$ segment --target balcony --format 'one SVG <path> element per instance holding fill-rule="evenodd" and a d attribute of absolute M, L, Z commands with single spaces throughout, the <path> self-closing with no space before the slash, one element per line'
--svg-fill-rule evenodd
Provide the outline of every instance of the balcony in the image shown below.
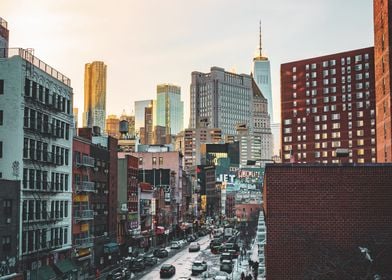
<path fill-rule="evenodd" d="M 83 238 L 75 238 L 74 240 L 76 248 L 86 248 L 93 247 L 93 238 L 91 237 L 87 237 Z"/>
<path fill-rule="evenodd" d="M 60 213 L 60 211 L 56 211 L 48 212 L 43 211 L 41 212 L 29 212 L 23 213 L 23 223 L 28 225 L 38 223 L 51 223 L 63 220 L 63 217 L 64 213 Z"/>
<path fill-rule="evenodd" d="M 76 221 L 88 220 L 92 220 L 94 218 L 94 214 L 93 210 L 74 210 L 74 217 Z"/>
<path fill-rule="evenodd" d="M 76 192 L 95 192 L 95 184 L 94 182 L 86 181 L 82 181 L 77 183 L 76 184 L 75 188 Z"/>
<path fill-rule="evenodd" d="M 93 167 L 95 166 L 95 162 L 94 158 L 86 155 L 83 155 L 80 160 L 80 157 L 79 159 L 76 163 L 76 164 L 78 167 L 82 166 L 89 167 Z"/>

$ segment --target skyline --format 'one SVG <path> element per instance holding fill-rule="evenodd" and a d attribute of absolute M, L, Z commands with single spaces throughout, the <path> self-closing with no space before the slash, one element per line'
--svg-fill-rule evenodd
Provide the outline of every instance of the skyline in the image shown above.
<path fill-rule="evenodd" d="M 372 2 L 350 0 L 342 2 L 336 0 L 308 1 L 302 0 L 295 3 L 285 0 L 278 4 L 253 1 L 242 2 L 218 0 L 212 3 L 206 0 L 202 1 L 185 3 L 179 0 L 167 2 L 139 1 L 116 1 L 116 7 L 98 6 L 92 1 L 46 1 L 42 0 L 33 2 L 5 0 L 2 4 L 2 17 L 7 21 L 10 32 L 10 47 L 35 48 L 35 55 L 70 78 L 74 93 L 74 105 L 81 113 L 83 106 L 84 64 L 96 60 L 104 61 L 107 66 L 107 115 L 113 114 L 120 115 L 124 109 L 128 115 L 133 108 L 134 100 L 156 99 L 156 86 L 164 82 L 180 86 L 184 104 L 184 126 L 187 127 L 189 118 L 189 91 L 192 71 L 209 72 L 210 67 L 215 66 L 222 67 L 229 71 L 235 68 L 237 73 L 251 73 L 253 58 L 258 48 L 260 19 L 262 26 L 263 54 L 267 56 L 271 62 L 272 88 L 274 100 L 274 119 L 280 119 L 280 64 L 302 59 L 373 46 Z M 344 40 L 348 34 L 351 40 Z"/>

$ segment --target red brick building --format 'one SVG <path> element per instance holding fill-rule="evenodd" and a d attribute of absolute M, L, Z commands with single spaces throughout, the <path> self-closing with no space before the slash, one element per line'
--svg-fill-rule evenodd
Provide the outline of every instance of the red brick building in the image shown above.
<path fill-rule="evenodd" d="M 392 38 L 390 25 L 392 9 L 392 1 L 374 0 L 374 36 L 375 74 L 375 85 L 376 107 L 377 135 L 377 162 L 392 162 L 392 138 L 391 134 L 392 130 L 391 117 L 392 110 L 391 103 L 392 94 L 391 96 L 391 64 L 390 47 Z"/>
<path fill-rule="evenodd" d="M 82 246 L 75 257 L 85 256 L 82 260 L 92 256 L 91 251 L 94 250 L 94 262 L 96 267 L 102 268 L 116 261 L 117 254 L 119 250 L 116 240 L 117 216 L 117 139 L 96 134 L 91 128 L 80 128 L 78 131 L 78 136 L 74 137 L 73 156 L 73 186 L 75 193 L 73 199 L 73 218 L 74 216 L 73 243 L 77 246 L 81 241 Z"/>
<path fill-rule="evenodd" d="M 374 78 L 374 48 L 365 48 L 287 63 L 281 65 L 281 107 L 282 129 L 281 133 L 282 153 L 282 162 L 308 162 L 337 163 L 336 148 L 344 148 L 349 150 L 348 162 L 359 163 L 376 162 L 376 136 Z"/>
<path fill-rule="evenodd" d="M 265 214 L 267 234 L 267 240 L 265 249 L 266 273 L 268 280 L 295 279 L 372 279 L 375 274 L 385 277 L 392 275 L 392 164 L 337 165 L 285 164 L 266 165 L 264 181 L 264 202 L 263 206 Z M 366 258 L 366 254 L 361 252 L 359 247 L 368 249 L 372 263 Z M 367 274 L 369 278 L 362 278 Z"/>

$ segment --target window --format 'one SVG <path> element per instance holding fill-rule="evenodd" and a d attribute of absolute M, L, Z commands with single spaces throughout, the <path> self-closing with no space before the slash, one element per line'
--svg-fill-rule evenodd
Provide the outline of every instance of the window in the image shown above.
<path fill-rule="evenodd" d="M 5 251 L 10 251 L 11 249 L 11 236 L 9 235 L 5 236 L 3 236 L 2 239 L 2 250 Z"/>
<path fill-rule="evenodd" d="M 143 165 L 143 157 L 139 157 L 139 165 Z"/>
<path fill-rule="evenodd" d="M 0 95 L 3 95 L 4 93 L 4 80 L 0 80 Z"/>
<path fill-rule="evenodd" d="M 0 158 L 2 158 L 2 147 L 3 149 L 2 141 L 0 141 Z"/>
<path fill-rule="evenodd" d="M 0 125 L 3 125 L 3 110 L 0 110 Z"/>
<path fill-rule="evenodd" d="M 296 67 L 293 67 L 292 70 L 293 73 L 297 72 L 296 71 Z"/>
<path fill-rule="evenodd" d="M 157 160 L 156 157 L 152 157 L 152 165 L 156 165 L 157 164 Z"/>

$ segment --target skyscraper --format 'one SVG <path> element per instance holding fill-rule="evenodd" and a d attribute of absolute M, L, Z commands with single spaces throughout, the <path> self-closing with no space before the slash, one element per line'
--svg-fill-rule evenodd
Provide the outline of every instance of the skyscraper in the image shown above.
<path fill-rule="evenodd" d="M 268 101 L 268 112 L 270 115 L 271 123 L 274 123 L 273 116 L 273 101 L 271 85 L 271 79 L 270 62 L 267 57 L 262 55 L 262 43 L 261 26 L 260 22 L 259 39 L 259 50 L 258 55 L 254 57 L 253 62 L 254 62 L 253 67 L 253 73 L 255 81 L 257 85 L 261 91 L 263 95 Z"/>
<path fill-rule="evenodd" d="M 140 129 L 141 128 L 145 126 L 145 108 L 154 106 L 153 105 L 153 100 L 139 100 L 141 101 L 136 101 L 134 102 L 135 116 L 135 121 L 134 119 L 135 125 L 135 132 L 138 136 L 139 135 L 141 134 Z"/>
<path fill-rule="evenodd" d="M 96 126 L 100 127 L 101 132 L 105 131 L 106 103 L 106 71 L 107 67 L 103 62 L 99 61 L 93 61 L 95 62 L 85 64 L 84 96 L 84 103 L 83 126 L 86 127 L 91 127 Z"/>
<path fill-rule="evenodd" d="M 391 63 L 390 49 L 392 38 L 390 31 L 392 27 L 390 23 L 392 15 L 392 1 L 374 0 L 374 39 L 375 83 L 376 112 L 377 134 L 377 162 L 392 162 L 392 124 L 391 122 L 392 108 L 391 104 L 392 100 L 391 88 L 392 90 L 391 67 L 392 67 Z"/>
<path fill-rule="evenodd" d="M 250 132 L 253 132 L 254 125 L 252 121 L 253 100 L 252 83 L 252 76 L 245 74 L 238 75 L 233 73 L 227 72 L 222 68 L 216 67 L 211 67 L 210 73 L 192 72 L 191 94 L 190 101 L 190 121 L 189 128 L 198 128 L 201 120 L 203 119 L 207 120 L 209 128 L 220 128 L 223 135 L 236 135 L 236 126 L 239 124 L 246 124 Z"/>
<path fill-rule="evenodd" d="M 175 135 L 183 130 L 183 112 L 184 108 L 183 101 L 181 101 L 181 89 L 179 86 L 167 84 L 161 84 L 157 86 L 157 94 L 156 107 L 154 119 L 156 119 L 156 124 L 154 121 L 154 126 L 162 126 L 166 127 L 166 135 Z"/>
<path fill-rule="evenodd" d="M 347 161 L 357 163 L 367 163 L 376 161 L 376 136 L 374 78 L 374 48 L 366 48 L 281 64 L 281 103 L 282 125 L 282 162 L 302 162 L 339 163 L 337 156 L 337 149 L 345 149 L 348 153 Z"/>

